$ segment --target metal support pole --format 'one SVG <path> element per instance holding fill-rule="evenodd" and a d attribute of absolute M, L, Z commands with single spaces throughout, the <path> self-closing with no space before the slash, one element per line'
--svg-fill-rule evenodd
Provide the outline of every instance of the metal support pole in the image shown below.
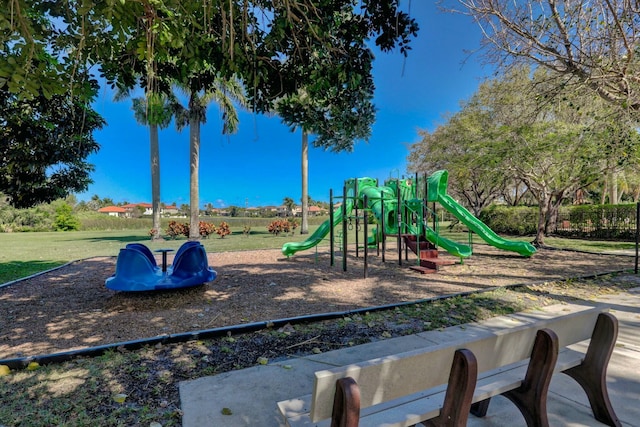
<path fill-rule="evenodd" d="M 402 212 L 400 188 L 400 181 L 398 178 L 397 183 L 397 223 L 398 233 L 397 237 L 398 255 L 398 259 L 399 265 L 402 265 L 402 243 L 401 238 L 402 216 Z"/>
<path fill-rule="evenodd" d="M 333 267 L 335 262 L 335 256 L 334 243 L 335 245 L 334 236 L 334 210 L 333 195 L 333 191 L 331 188 L 329 191 L 330 200 L 329 209 L 330 233 L 330 266 Z"/>
<path fill-rule="evenodd" d="M 347 226 L 346 210 L 347 196 L 347 191 L 346 184 L 343 188 L 343 202 L 342 206 L 343 224 L 343 239 L 342 243 L 343 249 L 343 271 L 346 272 L 347 270 L 347 231 L 348 233 Z"/>
<path fill-rule="evenodd" d="M 364 277 L 366 280 L 368 273 L 368 215 L 368 197 L 364 194 L 363 203 L 363 215 L 364 219 L 363 223 L 364 239 Z"/>
<path fill-rule="evenodd" d="M 384 192 L 381 192 L 381 206 L 380 210 L 381 214 L 380 222 L 381 232 L 379 232 L 380 237 L 381 235 L 382 240 L 381 245 L 382 243 L 382 261 L 384 264 L 385 260 L 386 242 L 385 222 L 385 219 L 386 215 L 384 207 Z"/>
<path fill-rule="evenodd" d="M 355 236 L 356 258 L 359 258 L 359 226 L 360 222 L 359 218 L 358 197 L 358 181 L 356 178 L 355 181 L 354 198 L 353 202 L 355 207 Z"/>

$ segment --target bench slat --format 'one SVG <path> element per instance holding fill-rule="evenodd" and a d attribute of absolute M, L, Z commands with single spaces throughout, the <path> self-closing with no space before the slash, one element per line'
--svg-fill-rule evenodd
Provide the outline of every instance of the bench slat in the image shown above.
<path fill-rule="evenodd" d="M 362 409 L 361 416 L 361 425 L 371 426 L 398 427 L 410 426 L 422 420 L 433 418 L 439 414 L 446 390 L 444 385 L 433 389 L 426 390 L 400 398 Z M 528 359 L 490 371 L 484 372 L 479 375 L 472 402 L 475 403 L 501 394 L 505 391 L 519 387 L 526 372 L 528 364 Z M 287 425 L 291 427 L 327 427 L 331 424 L 329 419 L 314 423 L 310 420 L 311 393 L 304 396 L 286 401 L 278 402 L 278 407 L 287 420 Z M 582 352 L 565 348 L 560 351 L 554 372 L 560 372 L 580 364 L 585 356 Z"/>
<path fill-rule="evenodd" d="M 470 341 L 465 341 L 463 337 L 456 341 L 362 362 L 342 367 L 315 372 L 314 397 L 311 402 L 311 420 L 318 421 L 331 417 L 336 380 L 345 377 L 353 377 L 360 387 L 361 408 L 365 408 L 445 384 L 448 379 L 451 361 L 456 349 L 466 348 L 473 352 L 478 361 L 478 371 L 483 372 L 528 359 L 532 349 L 537 330 L 543 328 L 550 328 L 557 334 L 561 348 L 590 338 L 599 312 L 607 311 L 598 307 L 590 307 L 573 313 L 490 332 L 483 336 L 475 337 Z"/>

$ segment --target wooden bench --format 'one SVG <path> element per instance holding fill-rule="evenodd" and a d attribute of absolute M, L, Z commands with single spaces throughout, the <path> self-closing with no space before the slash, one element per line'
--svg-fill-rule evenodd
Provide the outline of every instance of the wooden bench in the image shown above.
<path fill-rule="evenodd" d="M 562 372 L 574 378 L 586 392 L 596 419 L 610 426 L 621 426 L 609 400 L 606 384 L 606 369 L 617 338 L 618 327 L 617 319 L 603 308 L 588 308 L 565 315 L 538 320 L 518 326 L 480 333 L 466 337 L 464 332 L 454 341 L 421 349 L 316 372 L 312 394 L 277 403 L 289 427 L 346 427 L 365 426 L 406 427 L 422 422 L 426 425 L 465 426 L 470 412 L 480 417 L 486 414 L 492 396 L 503 395 L 516 404 L 529 426 L 547 426 L 546 397 L 553 372 Z"/>

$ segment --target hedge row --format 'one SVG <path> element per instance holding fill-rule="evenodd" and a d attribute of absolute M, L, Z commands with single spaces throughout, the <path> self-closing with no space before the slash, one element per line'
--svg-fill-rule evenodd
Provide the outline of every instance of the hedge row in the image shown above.
<path fill-rule="evenodd" d="M 590 239 L 601 239 L 634 240 L 636 229 L 636 204 L 624 204 L 622 205 L 584 205 L 565 207 L 561 208 L 556 221 L 556 229 L 550 233 L 560 236 Z M 482 210 L 479 218 L 497 233 L 512 235 L 531 235 L 536 233 L 538 214 L 538 207 L 510 207 L 493 205 Z"/>
<path fill-rule="evenodd" d="M 493 205 L 481 211 L 479 219 L 497 233 L 504 234 L 521 236 L 526 235 L 534 235 L 537 229 L 538 211 L 538 207 L 510 207 Z"/>

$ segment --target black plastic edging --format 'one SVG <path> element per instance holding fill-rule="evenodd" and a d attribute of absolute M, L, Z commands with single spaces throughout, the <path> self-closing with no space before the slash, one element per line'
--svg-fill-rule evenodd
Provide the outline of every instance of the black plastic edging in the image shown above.
<path fill-rule="evenodd" d="M 38 272 L 28 276 L 20 278 L 7 282 L 0 284 L 0 289 L 6 287 L 13 285 L 22 281 L 26 281 L 26 280 L 34 278 L 47 273 L 53 272 L 60 269 L 70 265 L 78 261 L 72 261 L 61 265 L 44 271 Z"/>
<path fill-rule="evenodd" d="M 78 262 L 92 259 L 97 257 L 86 257 L 88 258 L 83 258 L 67 262 L 59 266 L 46 270 L 41 271 L 28 276 L 19 278 L 11 281 L 0 284 L 0 289 L 6 287 L 16 284 L 20 282 L 28 280 L 45 274 L 50 273 L 68 266 Z M 105 258 L 113 258 L 113 256 L 109 256 L 105 256 Z"/>
<path fill-rule="evenodd" d="M 80 357 L 94 357 L 102 355 L 108 351 L 117 349 L 136 350 L 146 346 L 177 343 L 203 339 L 209 339 L 227 336 L 231 334 L 243 334 L 266 329 L 282 327 L 287 324 L 299 324 L 347 317 L 352 315 L 387 310 L 412 305 L 435 302 L 457 297 L 484 293 L 503 288 L 512 289 L 525 286 L 535 286 L 537 283 L 523 283 L 503 286 L 498 286 L 478 290 L 411 301 L 337 312 L 314 314 L 224 327 L 176 334 L 171 334 L 137 340 L 115 343 L 63 352 L 8 359 L 0 359 L 0 365 L 5 365 L 13 370 L 25 368 L 32 362 L 36 362 L 42 365 L 65 362 Z M 630 271 L 626 269 L 567 278 L 561 280 L 570 280 L 589 279 L 611 274 L 618 274 Z"/>

